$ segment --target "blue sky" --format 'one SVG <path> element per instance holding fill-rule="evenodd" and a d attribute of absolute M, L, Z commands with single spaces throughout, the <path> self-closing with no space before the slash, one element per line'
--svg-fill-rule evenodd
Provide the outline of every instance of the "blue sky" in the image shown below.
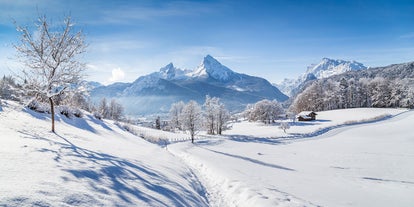
<path fill-rule="evenodd" d="M 115 81 L 130 82 L 138 77 L 155 71 L 171 62 L 181 68 L 194 69 L 206 54 L 210 54 L 225 65 L 237 72 L 264 77 L 272 82 L 278 82 L 285 78 L 294 78 L 305 71 L 308 65 L 318 62 L 324 57 L 357 61 L 372 67 L 404 62 L 414 61 L 414 1 L 393 0 L 359 1 L 285 0 L 262 1 L 256 0 L 225 1 L 221 0 L 186 1 L 148 0 L 69 0 L 0 0 L 0 74 L 7 74 L 20 68 L 14 59 L 14 50 L 10 44 L 18 42 L 18 35 L 12 22 L 13 18 L 21 25 L 30 25 L 38 14 L 45 14 L 54 21 L 62 20 L 65 14 L 71 14 L 78 26 L 84 30 L 89 46 L 85 59 L 88 64 L 87 79 L 108 84 Z"/>

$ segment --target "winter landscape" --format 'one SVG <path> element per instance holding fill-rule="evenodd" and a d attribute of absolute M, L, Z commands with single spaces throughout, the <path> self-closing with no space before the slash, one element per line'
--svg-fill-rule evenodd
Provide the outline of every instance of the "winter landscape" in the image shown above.
<path fill-rule="evenodd" d="M 19 3 L 0 0 L 0 44 L 0 187 L 0 206 L 168 206 L 257 207 L 280 206 L 298 207 L 307 206 L 395 206 L 414 207 L 414 109 L 414 69 L 411 21 L 400 21 L 414 16 L 407 13 L 414 5 L 403 1 L 356 2 L 276 2 L 188 1 L 116 2 L 74 1 L 70 3 L 61 1 L 23 1 Z M 401 34 L 392 43 L 405 48 L 389 48 L 389 35 Z M 24 20 L 32 11 L 36 11 L 33 21 Z M 314 33 L 298 37 L 310 28 Z M 296 62 L 304 63 L 293 73 Z M 5 15 L 12 17 L 13 21 L 5 22 Z M 194 46 L 194 44 L 211 44 L 216 46 Z M 64 17 L 56 18 L 56 13 L 65 13 Z M 346 17 L 339 15 L 349 12 L 353 14 Z M 284 44 L 291 46 L 280 52 Z M 368 8 L 375 16 L 365 12 Z M 328 30 L 333 36 L 325 36 Z M 383 17 L 384 8 L 389 10 Z"/>

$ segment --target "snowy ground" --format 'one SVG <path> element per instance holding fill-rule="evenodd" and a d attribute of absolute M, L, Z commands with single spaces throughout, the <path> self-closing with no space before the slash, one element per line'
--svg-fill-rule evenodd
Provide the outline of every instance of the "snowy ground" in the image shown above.
<path fill-rule="evenodd" d="M 309 122 L 303 122 L 288 120 L 279 121 L 272 125 L 266 125 L 260 122 L 249 122 L 245 121 L 232 124 L 232 129 L 224 132 L 224 134 L 232 136 L 237 135 L 238 137 L 247 136 L 245 137 L 266 138 L 295 137 L 301 136 L 302 137 L 313 136 L 324 133 L 327 129 L 331 129 L 344 126 L 345 125 L 355 124 L 385 119 L 398 114 L 405 112 L 407 109 L 369 108 L 358 108 L 354 109 L 346 109 L 317 112 L 317 120 Z M 277 127 L 281 122 L 289 122 L 291 128 L 285 132 Z"/>
<path fill-rule="evenodd" d="M 58 117 L 56 134 L 50 133 L 50 121 L 48 116 L 29 111 L 13 102 L 3 101 L 0 111 L 0 206 L 414 206 L 414 134 L 411 129 L 414 119 L 414 112 L 398 109 L 355 109 L 320 112 L 316 122 L 297 123 L 290 128 L 287 135 L 279 127 L 245 122 L 236 123 L 224 136 L 207 138 L 203 136 L 193 144 L 186 142 L 178 142 L 165 148 L 147 142 L 129 133 L 109 121 L 100 121 L 87 114 L 83 119 Z M 189 135 L 164 132 L 144 128 L 134 127 L 135 132 L 140 136 L 178 141 Z M 368 122 L 364 124 L 351 124 L 356 122 Z M 380 121 L 370 121 L 379 117 Z"/>
<path fill-rule="evenodd" d="M 414 206 L 414 135 L 411 128 L 414 121 L 414 110 L 387 120 L 366 124 L 349 126 L 332 130 L 322 135 L 308 139 L 289 140 L 265 139 L 260 140 L 243 138 L 239 139 L 235 136 L 199 141 L 194 146 L 189 143 L 179 143 L 169 146 L 169 150 L 184 160 L 199 176 L 206 185 L 212 200 L 217 202 L 210 205 L 223 206 L 369 206 Z M 335 112 L 349 118 L 357 118 L 349 109 Z M 385 111 L 370 109 L 357 109 L 358 112 L 364 111 L 371 116 Z M 249 128 L 255 134 L 254 127 Z"/>
<path fill-rule="evenodd" d="M 84 119 L 59 117 L 56 126 L 57 134 L 50 133 L 50 119 L 44 115 L 26 110 L 10 101 L 0 112 L 0 206 L 208 206 L 203 187 L 189 168 L 164 149 L 145 141 L 122 130 L 117 126 L 108 121 L 101 122 L 88 115 Z"/>

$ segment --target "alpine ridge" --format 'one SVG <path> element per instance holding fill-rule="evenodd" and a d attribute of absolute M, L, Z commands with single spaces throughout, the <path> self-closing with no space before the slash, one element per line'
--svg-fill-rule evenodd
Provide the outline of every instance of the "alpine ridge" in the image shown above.
<path fill-rule="evenodd" d="M 263 78 L 248 75 L 235 72 L 222 64 L 210 55 L 206 55 L 203 59 L 199 66 L 192 70 L 188 70 L 177 68 L 171 63 L 162 68 L 158 71 L 138 78 L 132 83 L 117 83 L 106 86 L 101 86 L 92 90 L 91 95 L 92 99 L 96 101 L 104 97 L 119 99 L 123 102 L 127 113 L 131 115 L 141 115 L 159 113 L 167 113 L 172 103 L 182 100 L 183 101 L 195 100 L 202 104 L 206 95 L 220 98 L 231 111 L 239 111 L 244 109 L 247 104 L 254 103 L 260 100 L 265 99 L 284 101 L 288 98 L 276 87 Z"/>
<path fill-rule="evenodd" d="M 368 68 L 361 63 L 354 61 L 337 60 L 328 58 L 323 58 L 319 63 L 308 66 L 306 72 L 298 77 L 297 79 L 285 79 L 280 83 L 275 85 L 285 94 L 289 96 L 293 96 L 300 90 L 301 86 L 305 84 L 308 81 L 318 79 L 326 78 L 330 77 L 334 75 L 338 75 L 350 71 L 356 71 L 366 69 Z"/>

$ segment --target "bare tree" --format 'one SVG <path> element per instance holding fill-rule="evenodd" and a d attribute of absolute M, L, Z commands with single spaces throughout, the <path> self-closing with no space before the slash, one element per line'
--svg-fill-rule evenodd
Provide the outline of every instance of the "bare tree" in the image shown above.
<path fill-rule="evenodd" d="M 102 117 L 103 118 L 108 118 L 109 116 L 109 109 L 107 101 L 107 100 L 105 97 L 101 99 L 98 106 L 98 112 Z"/>
<path fill-rule="evenodd" d="M 200 131 L 201 125 L 201 109 L 200 105 L 196 102 L 192 100 L 187 104 L 184 107 L 181 116 L 182 123 L 185 130 L 187 130 L 190 132 L 191 138 L 192 143 L 194 143 L 194 136 L 199 129 Z"/>
<path fill-rule="evenodd" d="M 177 127 L 180 131 L 182 128 L 182 124 L 180 120 L 180 119 L 185 103 L 182 101 L 174 103 L 171 105 L 170 114 L 170 124 L 172 129 L 176 129 Z"/>
<path fill-rule="evenodd" d="M 290 126 L 288 122 L 282 122 L 279 127 L 281 129 L 285 132 L 283 133 L 286 133 L 286 130 L 290 128 Z"/>
<path fill-rule="evenodd" d="M 111 118 L 111 119 L 116 121 L 120 121 L 123 115 L 124 109 L 122 105 L 118 103 L 115 99 L 112 99 L 107 110 L 109 114 L 109 117 L 107 118 Z"/>
<path fill-rule="evenodd" d="M 230 114 L 226 109 L 223 103 L 221 103 L 219 98 L 215 97 L 211 97 L 207 94 L 206 99 L 204 105 L 205 125 L 208 134 L 221 134 L 223 130 L 227 129 L 226 128 L 226 124 L 230 118 Z"/>
<path fill-rule="evenodd" d="M 216 117 L 217 119 L 216 113 L 217 115 L 217 110 L 219 103 L 219 99 L 216 97 L 211 97 L 208 95 L 207 95 L 205 100 L 204 107 L 205 119 L 205 124 L 207 129 L 207 133 L 210 134 L 215 134 L 215 130 L 217 122 Z"/>
<path fill-rule="evenodd" d="M 20 34 L 20 43 L 14 46 L 18 53 L 19 57 L 28 69 L 23 71 L 28 84 L 26 88 L 30 90 L 32 95 L 34 94 L 48 100 L 50 104 L 52 123 L 52 132 L 55 132 L 54 115 L 54 98 L 66 91 L 71 89 L 70 85 L 77 84 L 81 79 L 85 64 L 80 61 L 78 57 L 85 52 L 86 46 L 82 31 L 76 31 L 70 16 L 65 18 L 62 25 L 50 25 L 45 16 L 40 16 L 36 22 L 34 31 L 28 27 L 17 26 L 17 29 Z"/>
<path fill-rule="evenodd" d="M 218 108 L 217 106 L 216 117 L 216 125 L 217 134 L 221 135 L 224 130 L 228 129 L 227 124 L 230 118 L 230 113 L 225 107 L 223 103 L 219 103 Z"/>

